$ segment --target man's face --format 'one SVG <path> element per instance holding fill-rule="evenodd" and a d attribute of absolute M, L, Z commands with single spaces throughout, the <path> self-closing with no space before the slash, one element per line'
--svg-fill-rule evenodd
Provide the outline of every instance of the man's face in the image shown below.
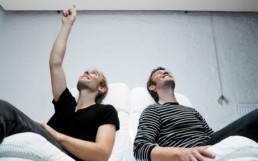
<path fill-rule="evenodd" d="M 160 86 L 166 83 L 167 82 L 174 81 L 174 77 L 173 77 L 172 73 L 165 70 L 159 70 L 155 72 L 152 74 L 152 80 L 157 84 L 155 85 Z"/>
<path fill-rule="evenodd" d="M 102 74 L 99 70 L 95 69 L 88 69 L 90 70 L 86 70 L 79 78 L 78 85 L 79 89 L 86 88 L 88 88 L 94 91 L 98 89 L 100 83 L 103 78 Z"/>

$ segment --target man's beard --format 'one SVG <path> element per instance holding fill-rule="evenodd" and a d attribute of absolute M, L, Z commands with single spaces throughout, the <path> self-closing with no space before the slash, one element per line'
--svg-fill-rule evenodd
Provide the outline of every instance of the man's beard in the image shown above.
<path fill-rule="evenodd" d="M 77 84 L 77 90 L 79 91 L 84 88 L 85 88 L 82 82 L 78 81 Z"/>
<path fill-rule="evenodd" d="M 167 88 L 171 88 L 173 91 L 175 88 L 175 81 L 173 80 L 168 80 L 164 82 L 164 86 Z"/>
<path fill-rule="evenodd" d="M 80 91 L 83 89 L 87 89 L 93 91 L 96 89 L 92 89 L 94 88 L 90 86 L 86 83 L 80 80 L 79 80 L 77 84 L 77 90 Z"/>

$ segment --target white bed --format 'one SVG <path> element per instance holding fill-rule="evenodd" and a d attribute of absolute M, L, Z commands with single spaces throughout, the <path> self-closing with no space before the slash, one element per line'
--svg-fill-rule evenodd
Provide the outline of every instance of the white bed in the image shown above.
<path fill-rule="evenodd" d="M 143 109 L 153 102 L 145 87 L 136 87 L 130 91 L 127 85 L 123 83 L 114 83 L 109 86 L 109 93 L 103 103 L 108 104 L 113 104 L 117 109 L 120 121 L 120 130 L 116 134 L 115 144 L 111 155 L 109 161 L 134 161 L 133 152 L 133 141 L 136 134 L 138 123 L 138 119 Z M 13 135 L 4 139 L 2 144 L 0 144 L 0 161 L 74 161 L 74 160 L 47 141 L 48 140 L 37 134 L 28 132 Z M 213 161 L 258 161 L 258 145 L 256 142 L 244 137 L 234 136 L 226 139 L 215 145 L 210 147 L 211 151 L 215 152 L 217 156 Z M 179 103 L 184 105 L 191 106 L 191 102 L 183 94 L 176 94 Z"/>

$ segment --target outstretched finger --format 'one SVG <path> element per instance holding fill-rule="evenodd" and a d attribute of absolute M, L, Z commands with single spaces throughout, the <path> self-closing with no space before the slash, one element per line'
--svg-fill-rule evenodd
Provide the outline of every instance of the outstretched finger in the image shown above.
<path fill-rule="evenodd" d="M 77 16 L 76 15 L 77 10 L 76 5 L 73 5 L 72 11 L 74 12 L 72 12 L 73 16 Z"/>
<path fill-rule="evenodd" d="M 197 153 L 199 152 L 195 153 L 195 159 L 199 161 L 206 161 L 205 157 L 199 153 Z"/>
<path fill-rule="evenodd" d="M 212 159 L 213 158 L 217 157 L 216 156 L 216 155 L 208 150 L 207 149 L 206 147 L 202 147 L 204 148 L 200 148 L 199 151 L 202 155 Z"/>

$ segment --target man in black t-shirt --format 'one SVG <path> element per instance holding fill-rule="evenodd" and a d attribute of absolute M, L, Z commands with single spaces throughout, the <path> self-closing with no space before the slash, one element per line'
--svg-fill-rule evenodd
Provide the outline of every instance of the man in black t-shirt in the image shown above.
<path fill-rule="evenodd" d="M 47 124 L 33 121 L 13 106 L 7 102 L 0 100 L 0 142 L 2 142 L 3 138 L 17 133 L 26 132 L 34 132 L 43 136 L 58 148 L 65 151 L 72 157 L 77 160 L 108 160 L 113 148 L 115 137 L 115 133 L 119 128 L 119 121 L 117 112 L 112 105 L 106 105 L 100 104 L 108 92 L 108 88 L 106 79 L 102 72 L 97 69 L 91 69 L 87 70 L 80 76 L 77 84 L 77 88 L 79 92 L 79 96 L 78 101 L 74 98 L 67 87 L 65 74 L 62 65 L 65 54 L 68 36 L 76 19 L 76 7 L 74 6 L 67 10 L 63 11 L 62 18 L 62 24 L 61 29 L 53 45 L 49 61 L 53 96 L 54 97 L 53 102 L 55 109 L 55 113 L 50 119 Z"/>

